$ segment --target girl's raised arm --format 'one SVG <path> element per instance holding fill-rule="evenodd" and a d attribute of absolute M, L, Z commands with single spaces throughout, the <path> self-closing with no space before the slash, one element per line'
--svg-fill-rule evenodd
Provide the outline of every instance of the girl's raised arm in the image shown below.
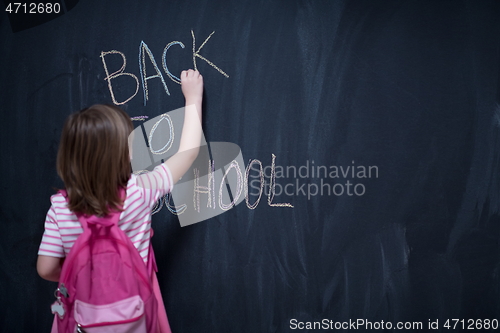
<path fill-rule="evenodd" d="M 185 115 L 182 133 L 178 152 L 170 157 L 165 163 L 171 171 L 174 184 L 182 177 L 192 164 L 198 155 L 202 134 L 201 118 L 202 114 L 203 79 L 199 71 L 190 70 L 181 72 L 181 83 L 182 89 L 185 99 Z"/>

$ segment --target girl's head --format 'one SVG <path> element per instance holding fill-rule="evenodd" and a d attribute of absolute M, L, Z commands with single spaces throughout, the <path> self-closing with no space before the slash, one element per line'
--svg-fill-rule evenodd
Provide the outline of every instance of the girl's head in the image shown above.
<path fill-rule="evenodd" d="M 130 177 L 131 171 L 128 138 L 134 127 L 128 115 L 118 107 L 110 105 L 101 105 L 97 104 L 69 116 L 65 123 L 62 134 L 57 159 L 57 172 L 64 182 L 69 199 L 69 209 L 76 213 L 81 213 L 89 215 L 106 215 L 110 209 L 119 209 L 123 202 L 119 195 L 119 188 L 125 188 Z"/>

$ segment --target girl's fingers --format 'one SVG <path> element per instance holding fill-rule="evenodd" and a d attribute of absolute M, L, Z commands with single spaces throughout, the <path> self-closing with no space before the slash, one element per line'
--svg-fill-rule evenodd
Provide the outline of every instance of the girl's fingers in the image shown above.
<path fill-rule="evenodd" d="M 202 75 L 197 70 L 189 69 L 190 70 L 185 70 L 181 72 L 181 82 L 182 80 L 191 79 L 202 79 Z"/>

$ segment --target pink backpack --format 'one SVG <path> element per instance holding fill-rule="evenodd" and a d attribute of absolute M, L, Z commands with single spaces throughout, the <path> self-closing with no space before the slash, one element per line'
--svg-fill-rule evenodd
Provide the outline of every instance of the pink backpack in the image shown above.
<path fill-rule="evenodd" d="M 78 238 L 69 253 L 63 265 L 56 296 L 58 300 L 53 306 L 53 311 L 59 312 L 57 318 L 58 333 L 90 332 L 110 332 L 147 333 L 155 331 L 157 326 L 157 301 L 154 293 L 150 275 L 154 258 L 150 245 L 149 268 L 145 264 L 139 253 L 126 234 L 118 226 L 120 212 L 113 212 L 104 217 L 77 215 L 84 231 Z M 65 191 L 60 191 L 66 196 Z"/>

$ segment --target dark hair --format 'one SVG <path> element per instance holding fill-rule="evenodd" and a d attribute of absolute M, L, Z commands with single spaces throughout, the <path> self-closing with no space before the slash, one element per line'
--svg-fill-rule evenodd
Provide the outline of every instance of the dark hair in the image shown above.
<path fill-rule="evenodd" d="M 57 157 L 57 171 L 65 185 L 69 200 L 69 209 L 74 212 L 90 215 L 106 216 L 110 210 L 120 210 L 123 203 L 119 190 L 121 188 L 125 189 L 131 174 L 130 157 L 128 142 L 128 136 L 133 130 L 133 126 L 129 116 L 118 107 L 111 105 L 103 105 L 97 104 L 69 116 L 64 125 Z"/>

